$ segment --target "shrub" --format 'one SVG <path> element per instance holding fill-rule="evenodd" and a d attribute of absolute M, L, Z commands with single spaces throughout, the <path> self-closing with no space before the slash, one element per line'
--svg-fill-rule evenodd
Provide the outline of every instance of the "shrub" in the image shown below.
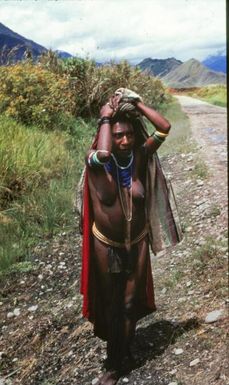
<path fill-rule="evenodd" d="M 71 115 L 74 105 L 71 90 L 70 91 L 68 80 L 61 76 L 53 73 L 49 70 L 43 68 L 39 65 L 35 65 L 30 62 L 18 63 L 12 66 L 0 67 L 0 81 L 1 85 L 0 96 L 0 113 L 3 113 L 7 116 L 15 118 L 18 121 L 28 125 L 34 124 L 42 128 L 58 128 L 60 114 L 66 114 L 67 117 Z"/>
<path fill-rule="evenodd" d="M 33 63 L 29 60 L 9 66 L 4 67 L 0 67 L 0 81 L 2 86 L 0 92 L 0 112 L 6 115 L 14 118 L 18 121 L 28 125 L 32 124 L 42 128 L 52 129 L 57 128 L 64 130 L 74 131 L 74 126 L 73 117 L 79 117 L 88 118 L 97 117 L 102 104 L 104 104 L 117 88 L 126 87 L 134 90 L 142 96 L 146 104 L 159 108 L 168 100 L 169 96 L 160 80 L 144 73 L 139 69 L 131 66 L 125 61 L 118 64 L 111 63 L 103 66 L 97 66 L 93 60 L 87 60 L 76 58 L 72 58 L 65 60 L 57 59 L 54 53 L 50 52 L 41 56 L 39 63 Z"/>
<path fill-rule="evenodd" d="M 68 76 L 75 96 L 75 116 L 90 117 L 98 116 L 100 107 L 104 104 L 117 88 L 124 87 L 132 89 L 142 96 L 146 104 L 153 106 L 157 108 L 169 98 L 161 81 L 149 75 L 142 73 L 140 69 L 131 66 L 125 61 L 118 64 L 111 63 L 103 66 L 97 66 L 94 61 L 75 58 L 70 58 L 63 62 L 63 73 Z"/>

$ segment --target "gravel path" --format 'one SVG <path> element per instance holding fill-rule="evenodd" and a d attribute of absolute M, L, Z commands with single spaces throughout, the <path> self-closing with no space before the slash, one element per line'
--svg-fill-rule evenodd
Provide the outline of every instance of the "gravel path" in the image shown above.
<path fill-rule="evenodd" d="M 224 180 L 226 175 L 227 149 L 227 108 L 215 106 L 203 101 L 187 96 L 176 96 L 184 111 L 189 117 L 192 131 L 194 137 L 201 147 L 200 152 L 213 174 L 220 173 L 220 177 Z"/>

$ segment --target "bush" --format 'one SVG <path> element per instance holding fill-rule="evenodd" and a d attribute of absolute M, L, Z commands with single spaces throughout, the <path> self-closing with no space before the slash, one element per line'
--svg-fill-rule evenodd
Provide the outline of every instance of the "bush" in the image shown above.
<path fill-rule="evenodd" d="M 28 125 L 33 124 L 39 127 L 52 129 L 59 128 L 60 115 L 66 114 L 66 118 L 70 117 L 74 107 L 73 95 L 70 89 L 68 80 L 57 74 L 55 74 L 39 65 L 35 65 L 30 62 L 18 63 L 12 66 L 0 67 L 0 81 L 1 85 L 0 96 L 0 113 L 3 113 L 7 116 L 15 118 L 18 121 Z M 63 127 L 63 117 L 61 121 Z"/>
<path fill-rule="evenodd" d="M 164 86 L 160 80 L 144 73 L 139 69 L 135 67 L 131 67 L 125 60 L 119 64 L 112 63 L 102 66 L 97 66 L 94 61 L 75 58 L 71 58 L 63 61 L 63 73 L 69 78 L 75 97 L 75 108 L 74 112 L 75 116 L 90 117 L 98 116 L 101 107 L 114 92 L 117 88 L 124 87 L 132 89 L 142 96 L 146 104 L 153 106 L 157 108 L 166 101 L 170 96 L 166 94 Z M 59 67 L 57 69 L 59 72 Z"/>
<path fill-rule="evenodd" d="M 0 97 L 0 112 L 21 122 L 27 125 L 35 125 L 43 129 L 53 129 L 57 128 L 63 130 L 74 131 L 74 117 L 90 118 L 98 116 L 100 108 L 114 92 L 117 88 L 126 87 L 134 90 L 142 96 L 146 104 L 158 108 L 170 98 L 166 93 L 162 82 L 158 79 L 144 73 L 140 69 L 130 66 L 125 60 L 119 64 L 112 63 L 102 66 L 97 66 L 94 61 L 75 58 L 64 60 L 57 59 L 51 51 L 42 55 L 39 63 L 34 64 L 29 60 L 5 67 L 0 67 L 0 80 L 1 84 Z"/>

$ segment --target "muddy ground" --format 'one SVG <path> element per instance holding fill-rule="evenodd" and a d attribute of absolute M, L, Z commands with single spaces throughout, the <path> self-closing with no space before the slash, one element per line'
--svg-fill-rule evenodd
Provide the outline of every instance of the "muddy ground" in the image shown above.
<path fill-rule="evenodd" d="M 186 96 L 178 96 L 179 100 L 190 119 L 192 131 L 192 151 L 181 154 L 175 154 L 162 159 L 163 165 L 173 183 L 184 233 L 184 239 L 178 246 L 152 257 L 152 265 L 156 295 L 157 311 L 139 322 L 133 349 L 133 353 L 136 359 L 136 366 L 119 380 L 118 384 L 145 385 L 229 385 L 226 351 L 227 305 L 227 201 L 226 142 L 226 109 L 209 105 Z M 92 326 L 81 317 L 81 297 L 79 293 L 80 261 L 80 245 L 81 241 L 76 223 L 76 229 L 69 233 L 60 233 L 53 241 L 42 241 L 33 251 L 33 264 L 23 265 L 20 272 L 13 272 L 0 282 L 0 385 L 76 385 L 85 385 L 94 384 L 102 369 L 105 357 L 105 344 L 93 335 Z"/>

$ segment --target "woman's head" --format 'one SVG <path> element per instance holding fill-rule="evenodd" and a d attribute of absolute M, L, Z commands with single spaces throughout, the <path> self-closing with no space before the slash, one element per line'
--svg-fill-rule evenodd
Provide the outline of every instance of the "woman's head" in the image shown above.
<path fill-rule="evenodd" d="M 134 148 L 135 140 L 135 136 L 134 129 L 132 125 L 129 121 L 125 120 L 127 121 L 118 121 L 112 124 L 112 151 L 118 155 L 119 156 L 124 157 L 129 155 L 133 149 Z"/>

